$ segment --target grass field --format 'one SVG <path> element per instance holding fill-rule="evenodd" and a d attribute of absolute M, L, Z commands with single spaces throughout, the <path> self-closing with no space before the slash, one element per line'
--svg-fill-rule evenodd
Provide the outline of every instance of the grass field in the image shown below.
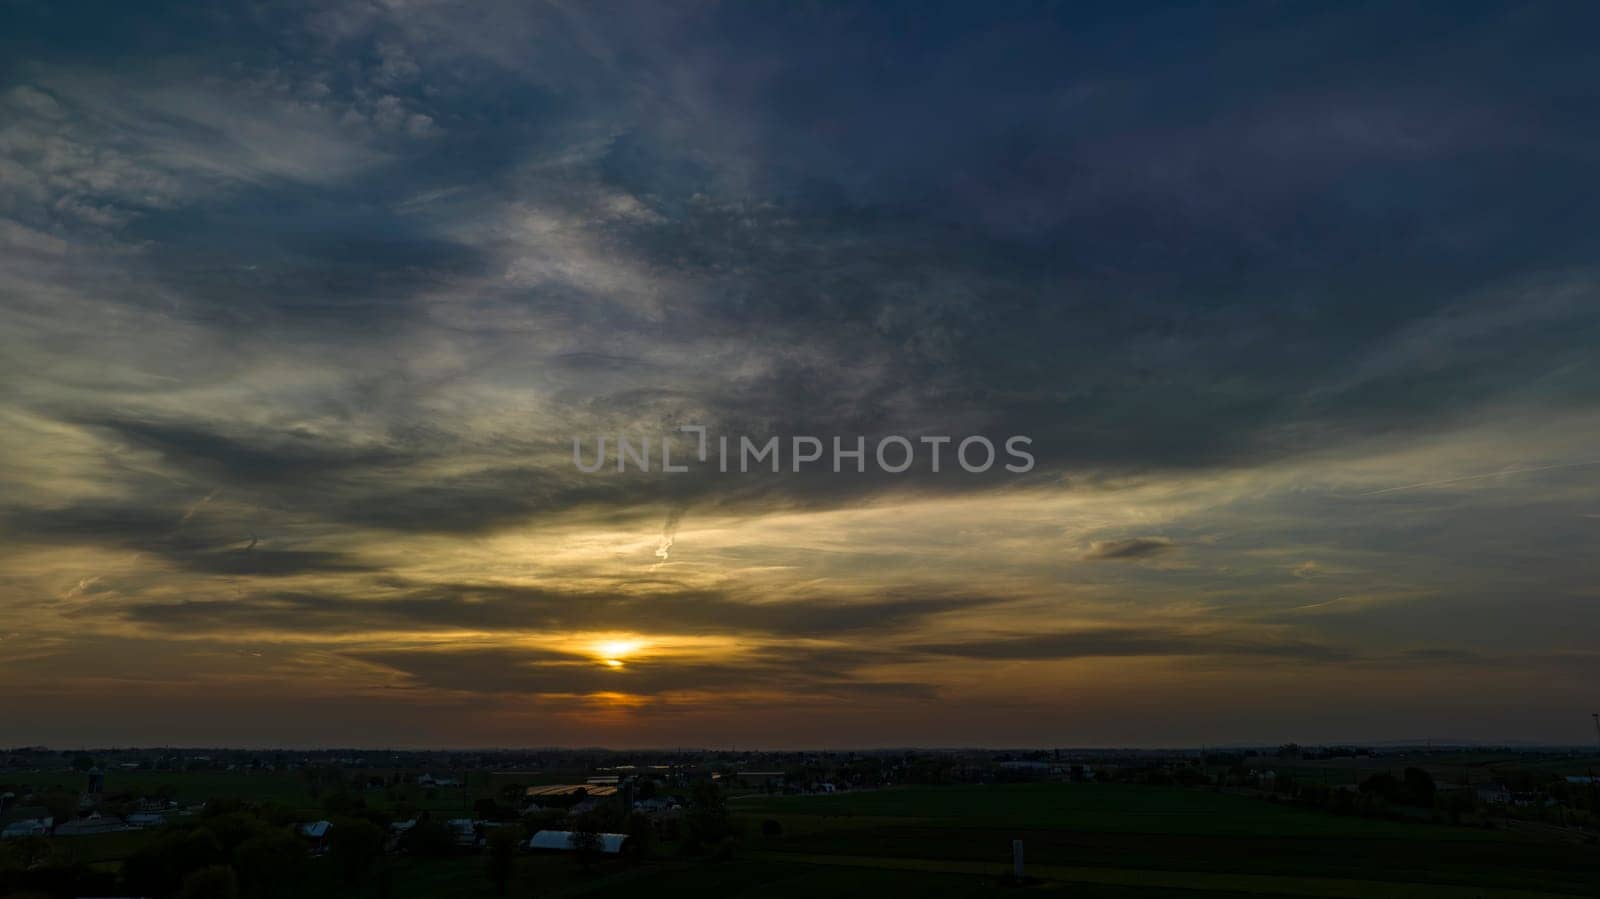
<path fill-rule="evenodd" d="M 1009 897 L 1035 892 L 1085 899 L 1265 899 L 1272 899 L 1272 894 L 1057 881 L 1041 883 L 1025 891 L 1001 884 L 992 873 L 943 872 L 792 862 L 762 858 L 735 861 L 709 867 L 682 868 L 651 871 L 646 876 L 648 887 L 629 877 L 574 889 L 564 895 L 617 899 L 639 896 L 641 889 L 656 897 L 728 897 L 734 899 L 810 899 L 821 896 L 917 896 L 932 899 L 966 899 L 970 897 Z"/>
<path fill-rule="evenodd" d="M 202 772 L 112 771 L 105 774 L 105 792 L 111 795 L 122 793 L 147 796 L 164 787 L 171 787 L 172 797 L 180 803 L 196 803 L 215 798 L 232 798 L 254 803 L 273 803 L 313 814 L 322 811 L 323 802 L 303 775 L 293 772 Z M 406 803 L 435 812 L 470 813 L 474 799 L 481 795 L 489 795 L 487 785 L 480 788 L 471 786 L 426 789 L 407 783 L 397 788 L 352 791 L 373 806 L 389 806 L 391 794 L 400 794 Z M 75 772 L 13 773 L 0 775 L 0 782 L 36 789 L 57 789 L 76 793 L 83 789 L 84 776 Z M 323 788 L 322 797 L 335 792 L 333 788 Z"/>
<path fill-rule="evenodd" d="M 724 899 L 809 899 L 820 896 L 916 896 L 934 899 L 960 899 L 1019 895 L 1017 889 L 1000 884 L 996 876 L 981 872 L 921 870 L 883 866 L 844 865 L 778 858 L 746 858 L 716 863 L 664 861 L 635 865 L 612 863 L 586 871 L 565 856 L 541 856 L 522 859 L 509 895 L 521 899 L 633 899 L 644 894 L 659 899 Z M 498 899 L 477 858 L 442 860 L 396 859 L 388 895 L 393 899 Z M 1095 899 L 1265 899 L 1294 895 L 1107 883 L 1053 881 L 1039 883 L 1028 891 Z M 351 889 L 324 875 L 319 884 L 302 893 L 303 899 L 376 899 L 380 894 L 375 884 Z"/>
<path fill-rule="evenodd" d="M 1023 839 L 1034 891 L 1113 899 L 1305 896 L 1454 899 L 1600 895 L 1600 849 L 1495 830 L 1340 816 L 1213 790 L 1112 784 L 1036 784 L 889 789 L 813 796 L 742 796 L 728 803 L 745 836 L 737 860 L 711 863 L 662 857 L 639 865 L 611 861 L 587 871 L 563 855 L 520 858 L 516 896 L 717 896 L 916 895 L 940 897 L 1016 895 L 999 881 L 1009 869 L 1011 840 Z M 181 802 L 231 796 L 322 813 L 306 779 L 299 774 L 262 772 L 111 772 L 106 789 L 142 791 L 169 784 Z M 400 899 L 486 899 L 494 894 L 479 856 L 444 859 L 393 858 L 390 896 Z M 443 812 L 470 808 L 472 799 L 508 785 L 580 780 L 580 774 L 541 772 L 483 775 L 462 788 L 436 790 L 431 800 L 413 786 L 402 789 L 408 800 Z M 64 839 L 59 842 L 80 862 L 106 866 L 128 855 L 152 835 L 146 831 Z M 375 899 L 380 893 L 371 883 L 354 890 L 328 881 L 304 895 Z M 79 779 L 71 774 L 13 774 L 11 783 L 70 787 Z M 394 790 L 364 791 L 368 803 L 382 806 Z M 782 834 L 764 838 L 762 824 L 776 821 Z"/>
<path fill-rule="evenodd" d="M 1020 784 L 929 788 L 903 788 L 840 794 L 785 797 L 752 797 L 735 801 L 740 813 L 796 818 L 797 823 L 828 821 L 830 827 L 851 826 L 851 819 L 880 823 L 955 822 L 961 827 L 1003 826 L 1032 829 L 1169 834 L 1315 836 L 1346 836 L 1408 838 L 1423 834 L 1454 839 L 1479 840 L 1491 837 L 1480 831 L 1440 828 L 1429 825 L 1334 816 L 1236 795 L 1197 789 L 1109 784 Z"/>
<path fill-rule="evenodd" d="M 190 803 L 218 797 L 235 798 L 257 803 L 274 803 L 298 809 L 314 810 L 322 808 L 322 799 L 314 795 L 309 780 L 299 771 L 206 771 L 188 772 L 111 770 L 104 775 L 107 794 L 128 793 L 143 795 L 169 786 L 178 802 Z M 373 806 L 387 805 L 389 794 L 401 793 L 406 803 L 431 811 L 470 812 L 474 800 L 483 796 L 498 796 L 500 789 L 513 784 L 525 786 L 567 783 L 582 784 L 589 773 L 586 769 L 566 771 L 497 772 L 469 777 L 467 783 L 454 787 L 422 788 L 409 781 L 395 788 L 353 791 Z M 0 776 L 0 782 L 35 789 L 57 789 L 75 793 L 83 789 L 86 776 L 78 772 L 60 771 L 52 772 L 8 772 Z M 324 787 L 323 796 L 335 791 L 330 787 Z"/>
<path fill-rule="evenodd" d="M 760 843 L 766 855 L 811 860 L 924 860 L 945 864 L 992 865 L 998 872 L 1008 863 L 1011 840 L 1024 839 L 1028 861 L 1035 870 L 1068 869 L 1160 872 L 1224 878 L 1213 883 L 1225 889 L 1228 875 L 1364 881 L 1480 889 L 1529 890 L 1572 895 L 1600 895 L 1600 855 L 1594 847 L 1536 841 L 1496 831 L 1337 816 L 1214 791 L 1123 785 L 1040 784 L 891 790 L 828 796 L 754 798 L 734 803 L 742 815 L 779 821 L 784 835 Z M 1306 895 L 1321 895 L 1302 883 L 1295 889 Z M 1327 893 L 1362 896 L 1372 889 Z M 1252 888 L 1271 888 L 1272 883 L 1259 880 Z"/>
<path fill-rule="evenodd" d="M 112 771 L 105 774 L 107 793 L 129 792 L 147 793 L 169 785 L 178 801 L 195 802 L 222 796 L 256 802 L 276 802 L 292 806 L 312 802 L 305 779 L 284 773 L 124 771 Z M 26 786 L 36 789 L 58 789 L 79 793 L 84 789 L 85 775 L 77 772 L 9 772 L 0 776 L 0 782 Z"/>
<path fill-rule="evenodd" d="M 1332 785 L 1355 784 L 1374 774 L 1385 772 L 1398 777 L 1408 766 L 1426 770 L 1440 785 L 1476 785 L 1503 782 L 1510 777 L 1527 774 L 1541 778 L 1570 775 L 1586 775 L 1600 771 L 1600 757 L 1582 756 L 1567 758 L 1531 758 L 1513 753 L 1454 753 L 1446 757 L 1402 757 L 1384 756 L 1314 760 L 1258 758 L 1250 761 L 1250 767 L 1288 775 L 1302 781 Z M 1210 774 L 1220 773 L 1220 769 L 1212 769 Z"/>

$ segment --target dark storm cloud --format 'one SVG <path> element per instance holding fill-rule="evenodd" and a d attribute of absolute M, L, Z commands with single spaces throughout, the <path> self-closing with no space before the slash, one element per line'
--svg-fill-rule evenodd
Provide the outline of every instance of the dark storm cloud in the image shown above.
<path fill-rule="evenodd" d="M 210 477 L 230 483 L 278 486 L 288 483 L 302 483 L 357 470 L 379 468 L 402 461 L 406 456 L 387 448 L 361 448 L 337 444 L 305 432 L 260 431 L 246 436 L 231 436 L 214 429 L 192 423 L 125 420 L 94 422 L 133 444 L 148 447 L 161 453 L 173 466 L 203 478 Z"/>
<path fill-rule="evenodd" d="M 1301 662 L 1528 671 L 1535 642 L 1561 643 L 1591 593 L 1588 468 L 1600 392 L 1599 345 L 1594 10 L 1575 6 L 1136 6 L 534 4 L 477 3 L 173 4 L 11 5 L 0 27 L 0 532 L 9 544 L 0 626 L 72 642 L 84 631 L 239 642 L 260 631 L 299 660 L 362 661 L 399 686 L 485 692 L 742 692 L 928 700 L 944 669 L 985 674 L 1011 661 L 1172 657 L 1252 667 Z M 572 437 L 659 436 L 687 423 L 750 437 L 932 435 L 1032 436 L 1033 473 L 911 472 L 579 475 L 570 463 Z M 754 660 L 644 661 L 611 671 L 572 654 L 505 648 L 547 634 L 635 633 L 757 645 L 845 641 L 869 650 L 778 649 Z M 376 631 L 430 645 L 327 650 Z M 1465 650 L 1509 635 L 1521 635 L 1515 659 Z M 1461 481 L 1523 459 L 1530 474 Z M 657 536 L 679 538 L 670 560 L 648 553 Z M 72 677 L 70 659 L 38 677 Z"/>
<path fill-rule="evenodd" d="M 321 573 L 352 573 L 370 570 L 370 566 L 348 553 L 322 550 L 277 548 L 257 545 L 262 541 L 245 522 L 229 522 L 214 515 L 198 514 L 200 504 L 193 503 L 187 508 L 175 507 L 165 510 L 147 503 L 137 507 L 121 504 L 84 504 L 62 508 L 19 507 L 0 510 L 0 523 L 19 545 L 70 545 L 123 548 L 150 553 L 179 568 L 202 575 L 279 577 Z"/>
<path fill-rule="evenodd" d="M 1508 142 L 1503 123 L 1523 120 L 1527 103 L 1560 106 L 1526 82 L 1494 81 L 1470 54 L 1506 27 L 1517 41 L 1544 41 L 1551 20 L 1465 16 L 1443 37 L 1423 16 L 1384 23 L 1431 50 L 1422 63 L 1443 79 L 1463 78 L 1486 88 L 1482 94 L 1443 96 L 1386 83 L 1417 56 L 1408 51 L 1370 58 L 1332 95 L 1321 76 L 1340 68 L 1336 54 L 1316 56 L 1299 79 L 1256 79 L 1250 67 L 1322 35 L 1360 31 L 1358 22 L 1259 23 L 1227 34 L 1269 58 L 1240 53 L 1213 94 L 1196 93 L 1215 56 L 1166 55 L 1160 68 L 1105 53 L 1106 36 L 1174 35 L 1217 27 L 1205 14 L 1171 11 L 1131 21 L 1011 23 L 976 15 L 961 28 L 932 25 L 885 51 L 870 36 L 905 26 L 900 14 L 864 12 L 754 20 L 730 14 L 744 43 L 707 57 L 729 74 L 773 44 L 826 46 L 839 68 L 805 81 L 780 61 L 766 79 L 705 77 L 710 104 L 735 119 L 768 156 L 774 212 L 675 215 L 649 227 L 652 252 L 725 274 L 706 313 L 712 327 L 749 322 L 825 335 L 843 355 L 892 357 L 890 384 L 923 384 L 923 395 L 884 394 L 909 404 L 898 410 L 831 388 L 825 371 L 796 371 L 800 410 L 841 402 L 817 414 L 974 413 L 996 427 L 1041 435 L 1047 465 L 1155 466 L 1246 465 L 1392 428 L 1425 429 L 1491 397 L 1511 380 L 1564 368 L 1572 389 L 1593 395 L 1595 380 L 1570 368 L 1578 359 L 1570 328 L 1592 334 L 1595 318 L 1577 311 L 1524 328 L 1513 353 L 1483 369 L 1487 348 L 1457 346 L 1456 359 L 1433 359 L 1421 379 L 1411 364 L 1343 385 L 1347 368 L 1482 284 L 1575 264 L 1592 242 L 1572 229 L 1568 185 L 1594 147 L 1595 129 L 1564 115 Z M 682 143 L 648 152 L 651 196 L 671 193 L 670 157 L 691 158 Z M 740 231 L 730 223 L 753 218 L 783 225 Z M 628 160 L 641 159 L 644 133 L 625 146 Z M 1486 189 L 1518 209 L 1478 202 Z M 948 128 L 952 107 L 966 112 L 962 128 Z M 1511 221 L 1544 223 L 1536 237 Z M 1559 84 L 1561 63 L 1538 83 Z M 1524 170 L 1537 157 L 1555 169 Z"/>
<path fill-rule="evenodd" d="M 1159 6 L 1138 16 L 1044 12 L 1025 17 L 908 8 L 752 12 L 725 5 L 604 17 L 497 5 L 464 22 L 437 9 L 329 14 L 304 34 L 293 26 L 308 10 L 225 19 L 228 58 L 272 63 L 270 88 L 237 86 L 292 138 L 277 147 L 209 104 L 177 105 L 129 85 L 121 113 L 98 96 L 106 81 L 40 78 L 21 102 L 41 154 L 57 128 L 87 146 L 148 113 L 123 145 L 126 164 L 94 179 L 58 167 L 54 186 L 86 204 L 138 207 L 122 233 L 143 243 L 139 276 L 167 288 L 128 302 L 171 304 L 223 346 L 263 336 L 351 356 L 344 384 L 307 399 L 336 420 L 375 408 L 389 430 L 373 445 L 242 422 L 237 408 L 199 408 L 189 420 L 102 417 L 119 439 L 159 450 L 173 468 L 275 491 L 331 522 L 407 531 L 480 532 L 575 510 L 701 498 L 739 505 L 844 505 L 887 486 L 966 491 L 998 479 L 930 477 L 925 460 L 904 477 L 768 478 L 759 484 L 693 475 L 671 486 L 578 479 L 554 457 L 488 459 L 473 472 L 423 473 L 415 463 L 485 449 L 456 429 L 427 423 L 429 383 L 397 366 L 368 370 L 398 334 L 443 326 L 469 364 L 442 377 L 556 387 L 573 432 L 698 420 L 727 431 L 761 434 L 1024 433 L 1034 437 L 1040 477 L 1066 472 L 1248 467 L 1385 433 L 1429 433 L 1525 383 L 1551 404 L 1576 405 L 1600 396 L 1585 350 L 1600 334 L 1587 271 L 1594 238 L 1576 222 L 1600 129 L 1570 112 L 1567 85 L 1584 70 L 1557 15 L 1473 10 L 1442 24 L 1423 14 L 1359 11 L 1287 21 L 1264 10 L 1229 18 Z M 563 268 L 578 237 L 597 262 L 633 267 L 666 292 L 643 306 L 619 300 L 613 282 Z M 178 28 L 152 82 L 207 66 Z M 697 340 L 738 349 L 765 364 L 726 371 L 694 355 Z M 441 293 L 471 313 L 442 322 L 421 298 Z M 529 250 L 552 254 L 529 281 L 506 277 Z M 546 356 L 517 346 L 521 334 L 560 334 Z M 200 194 L 179 164 L 204 149 Z M 1512 51 L 1537 46 L 1545 64 L 1529 73 Z M 1568 297 L 1508 307 L 1506 298 L 1532 292 Z M 347 77 L 325 72 L 346 50 L 358 60 Z M 1224 52 L 1200 52 L 1194 34 L 1211 35 Z M 1374 45 L 1358 37 L 1378 26 L 1393 39 Z"/>
<path fill-rule="evenodd" d="M 481 250 L 427 234 L 383 233 L 416 226 L 370 207 L 360 219 L 340 214 L 352 204 L 366 206 L 371 199 L 363 195 L 340 202 L 302 203 L 266 214 L 242 199 L 224 212 L 162 220 L 147 216 L 137 227 L 141 237 L 158 240 L 161 248 L 145 257 L 143 277 L 186 296 L 200 298 L 226 292 L 229 303 L 197 302 L 186 312 L 190 317 L 222 330 L 268 329 L 315 342 L 362 340 L 396 332 L 417 320 L 419 295 L 481 274 L 487 265 Z M 283 203 L 283 196 L 276 194 L 259 202 Z M 306 234 L 306 221 L 316 222 L 316 233 Z"/>
<path fill-rule="evenodd" d="M 541 518 L 554 518 L 588 504 L 603 506 L 623 503 L 624 491 L 621 485 L 599 483 L 587 490 L 563 472 L 526 467 L 492 467 L 469 474 L 437 478 L 422 476 L 392 478 L 380 483 L 354 486 L 312 501 L 328 518 L 352 525 L 389 530 L 425 533 L 480 533 Z"/>
<path fill-rule="evenodd" d="M 1177 547 L 1173 540 L 1163 537 L 1137 537 L 1124 539 L 1094 542 L 1084 556 L 1085 560 L 1117 560 L 1145 558 L 1170 552 Z"/>
<path fill-rule="evenodd" d="M 1397 660 L 1404 663 L 1476 665 L 1493 664 L 1492 660 L 1480 652 L 1469 650 L 1449 648 L 1418 648 L 1407 650 L 1399 654 Z"/>
<path fill-rule="evenodd" d="M 715 7 L 605 18 L 498 9 L 495 28 L 416 10 L 390 21 L 352 17 L 371 84 L 432 125 L 399 142 L 355 85 L 321 80 L 316 41 L 279 52 L 286 80 L 350 107 L 338 141 L 367 140 L 336 184 L 304 165 L 261 174 L 260 149 L 244 145 L 220 169 L 243 183 L 199 203 L 161 203 L 128 226 L 152 247 L 141 264 L 221 340 L 245 340 L 254 329 L 338 351 L 364 351 L 408 327 L 434 327 L 416 297 L 438 291 L 489 306 L 492 316 L 450 323 L 475 368 L 454 377 L 558 379 L 572 430 L 592 433 L 613 422 L 702 423 L 748 434 L 1022 433 L 1034 437 L 1040 477 L 1062 472 L 1251 466 L 1388 432 L 1428 432 L 1530 380 L 1563 405 L 1600 397 L 1583 348 L 1600 335 L 1581 261 L 1593 255 L 1587 229 L 1565 227 L 1600 131 L 1567 114 L 1554 88 L 1576 63 L 1553 60 L 1533 78 L 1495 79 L 1507 56 L 1474 56 L 1503 40 L 1520 47 L 1552 39 L 1548 17 L 1461 15 L 1446 33 L 1421 14 L 1390 16 L 1383 26 L 1425 52 L 1370 47 L 1355 70 L 1327 50 L 1372 24 L 1364 12 L 1294 23 L 1248 15 L 1226 28 L 1198 11 L 1017 20 L 970 11 L 930 18 L 909 9 L 751 13 Z M 106 420 L 119 437 L 232 483 L 303 492 L 294 502 L 335 522 L 410 531 L 478 532 L 571 510 L 700 497 L 735 503 L 845 504 L 890 485 L 965 491 L 997 479 L 931 478 L 924 460 L 904 477 L 766 479 L 758 486 L 693 475 L 672 486 L 577 479 L 560 462 L 496 458 L 473 473 L 437 477 L 410 464 L 481 448 L 445 428 L 421 437 L 425 384 L 379 371 L 316 399 L 335 415 L 378 406 L 393 429 L 377 447 L 239 424 L 234 409 L 206 410 L 191 421 Z M 532 283 L 503 280 L 509 257 L 552 239 L 505 223 L 526 209 L 562 216 L 562 239 L 580 234 L 598 259 L 633 266 L 671 289 L 654 309 L 618 302 L 605 286 L 542 262 Z M 628 73 L 555 37 L 589 32 L 679 93 L 641 104 Z M 669 350 L 703 340 L 743 349 L 767 364 L 726 373 Z M 500 371 L 523 328 L 562 333 L 561 348 L 524 368 Z M 1197 33 L 1248 48 L 1222 69 L 1177 36 Z M 205 126 L 196 118 L 140 133 L 156 146 L 189 146 Z M 1568 291 L 1572 299 L 1496 314 L 1501 293 Z M 1171 45 L 1161 60 L 1106 51 L 1108 40 Z M 1286 54 L 1298 60 L 1292 77 L 1257 78 Z M 512 35 L 550 49 L 551 56 L 510 52 Z M 1483 89 L 1442 93 L 1419 85 L 1455 79 Z M 564 154 L 549 174 L 529 174 L 528 161 Z M 818 74 L 805 50 L 826 48 L 832 65 Z M 63 115 L 91 102 L 61 90 Z M 319 134 L 317 153 L 344 145 Z M 604 212 L 620 196 L 629 214 Z"/>
<path fill-rule="evenodd" d="M 60 508 L 13 507 L 0 512 L 7 532 L 29 542 L 52 543 L 110 543 L 120 545 L 141 545 L 173 540 L 182 519 L 182 509 L 163 510 L 148 504 L 133 505 L 114 503 L 81 503 Z M 183 539 L 183 548 L 195 548 L 196 540 Z"/>
<path fill-rule="evenodd" d="M 1356 656 L 1333 648 L 1300 642 L 1255 642 L 1183 635 L 1173 631 L 1105 630 L 1004 640 L 979 640 L 967 643 L 918 645 L 906 648 L 783 647 L 765 646 L 751 658 L 713 662 L 647 658 L 615 668 L 601 666 L 591 654 L 546 649 L 500 648 L 427 648 L 344 652 L 345 656 L 400 671 L 423 687 L 481 693 L 519 692 L 556 693 L 618 692 L 647 696 L 677 691 L 780 692 L 804 696 L 849 697 L 887 696 L 932 698 L 934 684 L 863 677 L 862 668 L 920 661 L 941 656 L 980 660 L 1059 660 L 1072 658 L 1193 656 L 1264 657 L 1313 662 L 1346 662 Z"/>
<path fill-rule="evenodd" d="M 254 549 L 236 549 L 216 552 L 169 554 L 168 558 L 187 569 L 202 574 L 270 577 L 279 577 L 313 573 L 336 573 L 369 571 L 373 566 L 356 561 L 346 553 L 320 551 Z"/>
<path fill-rule="evenodd" d="M 1357 658 L 1356 654 L 1341 648 L 1296 640 L 1244 639 L 1233 633 L 1197 633 L 1161 628 L 1098 628 L 1062 633 L 1051 633 L 1017 637 L 982 638 L 956 643 L 919 644 L 911 648 L 927 653 L 977 660 L 1058 660 L 1104 657 L 1218 656 L 1296 659 L 1311 662 L 1338 662 Z"/>
<path fill-rule="evenodd" d="M 916 596 L 848 601 L 821 599 L 750 602 L 717 592 L 658 589 L 645 596 L 478 585 L 403 588 L 382 599 L 382 590 L 365 591 L 360 595 L 285 593 L 226 600 L 195 599 L 174 603 L 135 603 L 122 610 L 129 620 L 167 629 L 228 631 L 254 628 L 316 635 L 378 629 L 426 631 L 442 628 L 507 631 L 639 629 L 649 633 L 761 635 L 799 637 L 833 637 L 904 630 L 946 613 L 979 609 L 1001 601 L 981 596 Z"/>
<path fill-rule="evenodd" d="M 856 669 L 865 664 L 895 659 L 893 655 L 829 649 L 764 649 L 756 658 L 717 663 L 672 660 L 629 662 L 618 668 L 601 666 L 594 658 L 532 650 L 495 649 L 383 650 L 345 653 L 348 657 L 395 669 L 425 687 L 481 693 L 517 692 L 540 693 L 572 693 L 619 692 L 636 695 L 695 690 L 720 692 L 776 692 L 815 697 L 868 696 L 932 697 L 933 685 L 896 681 L 869 681 L 856 678 Z"/>

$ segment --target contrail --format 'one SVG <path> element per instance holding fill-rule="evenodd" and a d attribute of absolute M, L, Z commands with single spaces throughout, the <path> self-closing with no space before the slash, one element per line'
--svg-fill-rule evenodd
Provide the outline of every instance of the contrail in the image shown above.
<path fill-rule="evenodd" d="M 1384 488 L 1359 494 L 1357 496 L 1373 496 L 1413 489 L 1444 485 L 1499 476 L 1600 465 L 1600 459 L 1506 470 Z"/>
<path fill-rule="evenodd" d="M 219 493 L 221 488 L 217 487 L 200 500 L 191 506 L 180 519 L 178 526 L 181 529 L 201 507 L 207 504 Z"/>
<path fill-rule="evenodd" d="M 683 506 L 669 511 L 658 547 L 655 552 L 655 556 L 662 561 L 657 563 L 657 566 L 666 562 L 669 558 L 679 525 L 686 510 Z"/>
<path fill-rule="evenodd" d="M 66 598 L 75 598 L 83 594 L 91 587 L 102 579 L 101 575 L 82 577 L 75 586 L 66 593 Z"/>

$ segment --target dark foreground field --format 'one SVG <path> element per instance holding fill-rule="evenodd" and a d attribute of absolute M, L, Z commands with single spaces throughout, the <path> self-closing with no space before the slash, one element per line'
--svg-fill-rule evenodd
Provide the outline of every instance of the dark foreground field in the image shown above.
<path fill-rule="evenodd" d="M 584 872 L 566 857 L 523 859 L 518 895 L 602 897 L 761 897 L 872 896 L 983 897 L 1037 894 L 1108 899 L 1228 899 L 1232 897 L 1345 897 L 1349 899 L 1502 899 L 1600 895 L 1600 851 L 1593 845 L 1554 842 L 1496 830 L 1337 816 L 1209 790 L 1126 785 L 1038 784 L 890 789 L 825 796 L 746 797 L 730 803 L 746 834 L 737 858 L 717 862 L 658 859 L 634 866 L 615 863 Z M 404 864 L 395 881 L 395 897 L 491 897 L 474 859 Z M 1006 884 L 1012 839 L 1024 839 L 1031 884 L 1020 887 Z"/>
<path fill-rule="evenodd" d="M 1104 784 L 1035 784 L 897 788 L 808 796 L 737 795 L 727 803 L 740 837 L 729 858 L 684 858 L 672 842 L 657 844 L 646 859 L 598 861 L 586 866 L 567 855 L 521 855 L 507 895 L 515 897 L 726 897 L 901 896 L 960 897 L 1040 894 L 1118 899 L 1306 896 L 1393 899 L 1500 899 L 1600 895 L 1600 847 L 1580 839 L 1438 823 L 1343 816 L 1205 788 Z M 315 859 L 297 896 L 354 899 L 484 899 L 497 896 L 480 853 L 444 858 L 390 855 L 383 878 L 349 885 L 337 876 L 326 859 Z M 276 802 L 314 814 L 315 804 L 290 777 L 218 774 L 182 784 L 183 791 Z M 146 831 L 56 839 L 57 848 L 85 863 L 110 869 L 156 835 Z M 1029 884 L 1007 884 L 1012 839 L 1024 840 Z M 471 798 L 470 788 L 458 795 L 433 797 L 440 811 Z"/>
<path fill-rule="evenodd" d="M 1130 895 L 1158 895 L 1167 888 L 1262 894 L 1325 896 L 1421 896 L 1600 895 L 1600 853 L 1593 845 L 1553 842 L 1492 830 L 1336 816 L 1208 790 L 1125 785 L 1043 784 L 886 790 L 844 795 L 750 799 L 734 805 L 746 817 L 775 821 L 783 836 L 759 841 L 759 858 L 888 870 L 1001 875 L 1006 869 L 1012 839 L 1024 839 L 1029 873 L 1045 881 L 1087 885 L 1136 888 Z"/>

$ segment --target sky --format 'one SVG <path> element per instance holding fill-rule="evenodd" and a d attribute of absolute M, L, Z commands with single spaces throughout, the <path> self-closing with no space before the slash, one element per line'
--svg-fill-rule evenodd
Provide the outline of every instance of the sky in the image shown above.
<path fill-rule="evenodd" d="M 1600 272 L 1593 10 L 1550 4 L 1245 4 L 1212 11 L 1189 5 L 365 2 L 87 5 L 22 1 L 0 15 L 0 743 L 60 745 L 799 747 L 1199 745 L 1435 739 L 1588 743 L 1600 674 Z M 698 424 L 714 435 L 836 438 L 1028 436 L 1031 470 L 850 470 L 659 471 L 580 471 L 572 444 L 662 438 Z"/>

